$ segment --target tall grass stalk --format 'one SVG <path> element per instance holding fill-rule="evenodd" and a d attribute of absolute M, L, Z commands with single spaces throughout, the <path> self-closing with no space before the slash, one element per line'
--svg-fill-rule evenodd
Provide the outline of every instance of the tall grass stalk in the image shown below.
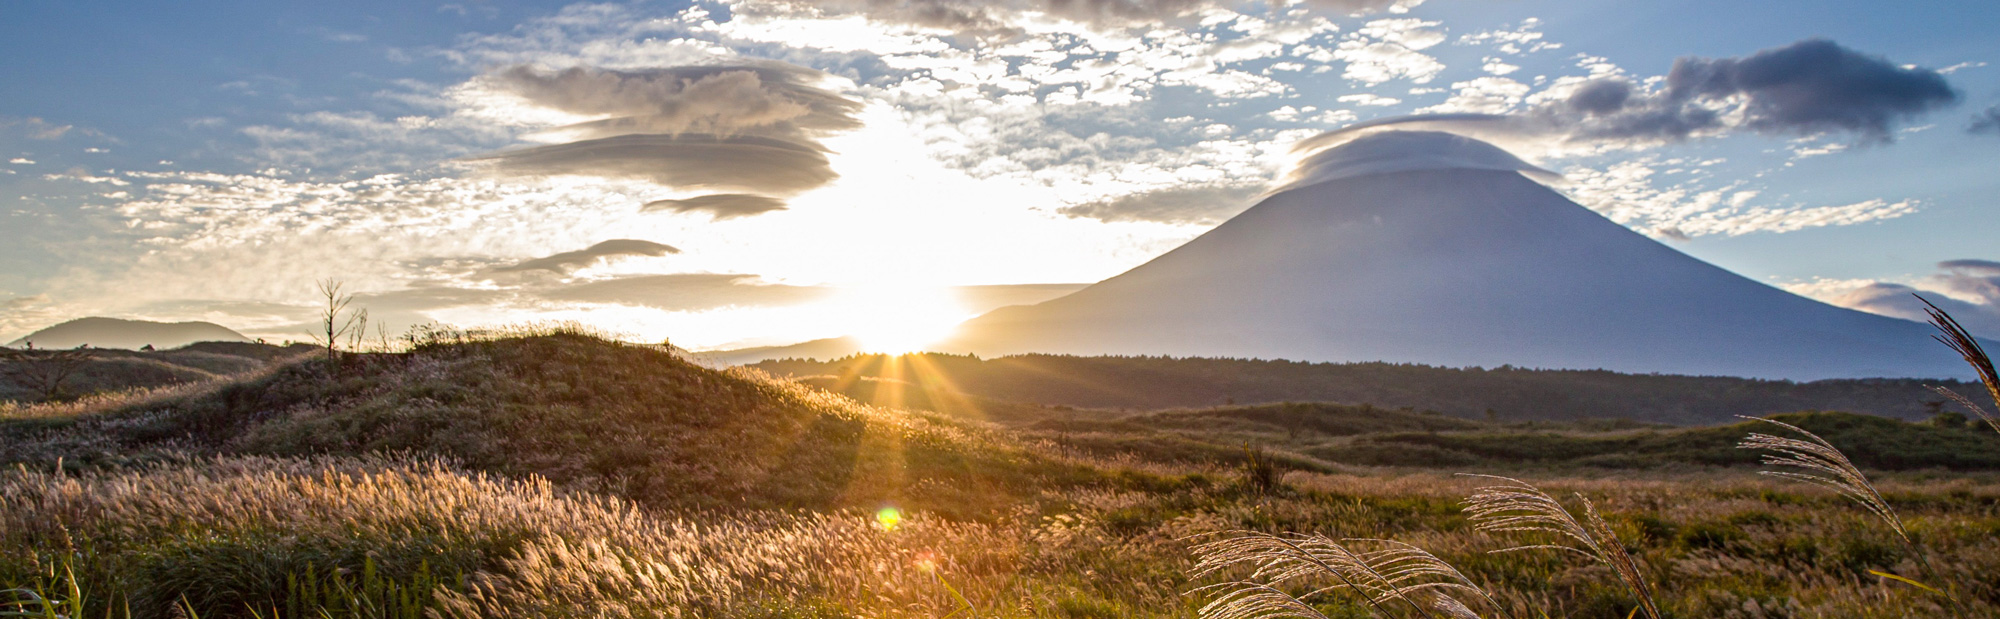
<path fill-rule="evenodd" d="M 1783 467 L 1797 470 L 1764 470 L 1761 474 L 1809 483 L 1830 489 L 1860 505 L 1888 526 L 1909 553 L 1915 557 L 1929 582 L 1943 584 L 1950 590 L 1918 584 L 1920 589 L 1933 592 L 1947 599 L 1955 617 L 1965 617 L 1964 604 L 1936 568 L 1928 550 L 1912 536 L 1903 520 L 1869 480 L 1842 452 L 1816 434 L 1794 425 L 1775 420 L 1745 417 L 1782 427 L 1805 438 L 1792 438 L 1752 432 L 1739 444 L 1740 448 L 1764 451 L 1763 461 L 1766 466 Z M 1899 577 L 1891 579 L 1908 581 Z"/>
<path fill-rule="evenodd" d="M 1661 619 L 1652 587 L 1644 577 L 1638 564 L 1588 498 L 1577 495 L 1584 508 L 1581 521 L 1558 500 L 1532 485 L 1518 479 L 1486 475 L 1468 475 L 1498 481 L 1494 484 L 1478 488 L 1466 501 L 1465 511 L 1476 530 L 1489 533 L 1542 533 L 1556 538 L 1550 543 L 1518 545 L 1493 551 L 1501 553 L 1543 549 L 1575 553 L 1609 566 L 1639 602 L 1637 611 L 1649 619 Z"/>
<path fill-rule="evenodd" d="M 1247 568 L 1246 578 L 1197 587 L 1189 593 L 1217 593 L 1217 597 L 1199 610 L 1208 619 L 1246 619 L 1280 617 L 1326 618 L 1306 600 L 1327 593 L 1345 590 L 1385 616 L 1406 610 L 1409 615 L 1425 617 L 1474 617 L 1478 616 L 1452 594 L 1471 595 L 1496 610 L 1503 608 L 1482 588 L 1445 561 L 1415 546 L 1387 540 L 1365 539 L 1336 540 L 1320 534 L 1274 535 L 1251 531 L 1233 531 L 1209 535 L 1214 539 L 1195 545 L 1194 552 L 1198 558 L 1191 572 L 1195 580 Z M 1286 592 L 1285 586 L 1315 586 L 1299 596 Z"/>
<path fill-rule="evenodd" d="M 1941 332 L 1932 337 L 1953 349 L 1975 370 L 1996 406 L 2000 409 L 2000 372 L 1974 336 L 1946 312 L 1921 296 L 1916 297 L 1927 306 L 1926 312 L 1932 325 Z M 1996 432 L 2000 432 L 2000 419 L 1962 395 L 1950 390 L 1933 387 L 1934 390 L 1954 400 L 1971 411 Z"/>

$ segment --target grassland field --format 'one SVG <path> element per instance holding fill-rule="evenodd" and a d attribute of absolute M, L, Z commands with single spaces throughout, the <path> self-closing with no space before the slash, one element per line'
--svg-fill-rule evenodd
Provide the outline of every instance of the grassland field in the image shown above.
<path fill-rule="evenodd" d="M 912 382 L 832 377 L 786 380 L 748 369 L 711 370 L 673 352 L 559 329 L 497 337 L 432 339 L 400 351 L 275 357 L 163 386 L 65 402 L 0 404 L 0 582 L 19 611 L 71 617 L 1196 617 L 1216 595 L 1202 585 L 1251 578 L 1246 571 L 1193 578 L 1202 541 L 1235 530 L 1397 540 L 1431 551 L 1492 595 L 1478 617 L 1631 617 L 1641 603 L 1607 565 L 1570 552 L 1495 552 L 1522 543 L 1520 536 L 1478 530 L 1463 508 L 1490 473 L 1529 481 L 1576 510 L 1587 497 L 1634 559 L 1665 617 L 2000 617 L 2000 433 L 1948 417 L 1922 423 L 1841 412 L 1798 411 L 1774 417 L 1820 435 L 1853 459 L 1917 543 L 1908 545 L 1876 515 L 1828 489 L 1762 475 L 1758 454 L 1735 447 L 1748 433 L 1774 431 L 1758 420 L 1686 428 L 1617 420 L 1520 420 L 1361 404 L 1275 403 L 1158 409 L 1099 408 L 1006 401 Z M 1305 599 L 1324 617 L 1426 616 L 1425 608 L 1381 607 L 1332 590 Z M 1301 595 L 1315 586 L 1302 580 L 1281 587 Z"/>

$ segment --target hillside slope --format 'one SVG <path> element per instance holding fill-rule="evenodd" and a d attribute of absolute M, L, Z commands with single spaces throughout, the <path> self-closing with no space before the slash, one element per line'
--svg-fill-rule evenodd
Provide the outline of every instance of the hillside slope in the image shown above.
<path fill-rule="evenodd" d="M 438 455 L 474 469 L 509 475 L 539 475 L 568 486 L 605 491 L 653 505 L 759 507 L 873 506 L 885 502 L 977 511 L 1050 482 L 1039 476 L 1071 473 L 977 429 L 910 413 L 871 408 L 815 390 L 738 371 L 726 373 L 703 368 L 661 350 L 567 333 L 427 346 L 402 354 L 349 354 L 338 368 L 318 359 L 295 362 L 264 376 L 227 384 L 162 403 L 73 418 L 0 421 L 0 463 L 66 461 L 92 467 L 200 454 L 301 456 L 403 453 Z"/>
<path fill-rule="evenodd" d="M 0 401 L 34 402 L 42 400 L 46 386 L 40 383 L 57 364 L 74 363 L 73 372 L 61 378 L 56 399 L 68 399 L 95 394 L 162 387 L 206 381 L 257 370 L 317 349 L 309 345 L 282 347 L 258 343 L 211 341 L 168 350 L 146 351 L 100 348 L 84 350 L 17 350 L 0 360 Z"/>

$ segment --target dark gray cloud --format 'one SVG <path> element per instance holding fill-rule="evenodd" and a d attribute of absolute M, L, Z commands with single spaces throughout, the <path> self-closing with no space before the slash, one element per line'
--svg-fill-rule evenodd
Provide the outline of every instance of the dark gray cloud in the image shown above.
<path fill-rule="evenodd" d="M 756 215 L 768 212 L 787 209 L 784 201 L 764 196 L 748 194 L 713 194 L 684 199 L 667 199 L 648 202 L 641 207 L 642 212 L 669 211 L 681 213 L 694 212 L 704 212 L 710 214 L 714 221 Z"/>
<path fill-rule="evenodd" d="M 1888 142 L 1898 124 L 1959 101 L 1959 95 L 1936 70 L 1904 67 L 1821 39 L 1810 39 L 1740 57 L 1718 59 L 1685 57 L 1676 61 L 1661 88 L 1648 89 L 1622 78 L 1600 78 L 1580 84 L 1565 98 L 1511 114 L 1432 114 L 1383 119 L 1356 125 L 1347 130 L 1391 126 L 1470 132 L 1486 139 L 1552 137 L 1571 142 L 1634 144 L 1672 142 L 1742 129 L 1767 134 L 1847 133 L 1864 142 Z"/>
<path fill-rule="evenodd" d="M 520 175 L 552 175 L 567 174 L 643 180 L 674 188 L 792 193 L 816 187 L 837 178 L 825 153 L 800 143 L 749 136 L 681 135 L 626 135 L 503 152 L 474 159 L 491 163 L 496 172 Z"/>
<path fill-rule="evenodd" d="M 742 274 L 671 274 L 627 277 L 573 285 L 540 292 L 540 296 L 549 300 L 617 304 L 650 307 L 670 311 L 695 311 L 735 306 L 785 306 L 821 300 L 835 293 L 829 288 L 766 283 L 757 276 Z"/>
<path fill-rule="evenodd" d="M 595 265 L 616 257 L 631 256 L 657 257 L 681 252 L 677 248 L 649 241 L 630 239 L 615 239 L 598 243 L 586 249 L 560 253 L 541 258 L 529 260 L 494 270 L 503 272 L 540 270 L 566 274 L 582 268 Z"/>
<path fill-rule="evenodd" d="M 779 5 L 863 14 L 874 20 L 948 30 L 964 35 L 983 38 L 1015 36 L 1021 31 L 1012 24 L 1024 13 L 1039 13 L 1101 27 L 1119 27 L 1156 24 L 1196 15 L 1207 9 L 1236 6 L 1241 3 L 1228 0 L 780 0 Z M 1308 0 L 1307 6 L 1332 13 L 1353 14 L 1377 12 L 1398 4 L 1397 0 Z M 738 14 L 755 11 L 754 6 L 738 8 Z M 1404 7 L 1422 2 L 1404 0 Z"/>
<path fill-rule="evenodd" d="M 837 179 L 819 139 L 831 133 L 858 127 L 860 103 L 816 85 L 826 76 L 811 69 L 773 62 L 754 64 L 674 67 L 647 71 L 614 71 L 583 67 L 551 71 L 525 66 L 510 67 L 487 76 L 492 84 L 538 106 L 578 114 L 611 117 L 550 129 L 539 135 L 562 143 L 489 154 L 471 160 L 487 163 L 497 173 L 513 175 L 583 175 L 644 180 L 671 187 L 791 195 Z M 734 209 L 713 211 L 721 218 L 756 214 L 744 200 L 735 200 Z"/>
<path fill-rule="evenodd" d="M 1987 276 L 2000 277 L 2000 261 L 1972 259 L 1960 259 L 1941 262 L 1938 264 L 1939 268 L 1959 273 L 1968 276 Z M 2000 299 L 2000 294 L 1995 294 L 1996 299 Z"/>
<path fill-rule="evenodd" d="M 639 133 L 650 134 L 694 133 L 727 135 L 763 131 L 798 137 L 792 130 L 811 132 L 847 130 L 861 126 L 854 114 L 862 108 L 860 103 L 813 85 L 825 76 L 811 69 L 772 62 L 746 65 L 686 66 L 642 71 L 614 71 L 583 67 L 548 72 L 528 66 L 516 66 L 496 72 L 491 78 L 500 86 L 538 105 L 578 114 L 613 116 L 609 119 L 567 127 L 592 138 Z"/>
<path fill-rule="evenodd" d="M 1583 113 L 1595 115 L 1613 113 L 1622 109 L 1633 94 L 1634 86 L 1628 81 L 1616 78 L 1603 78 L 1587 82 L 1573 91 L 1566 103 L 1570 108 Z"/>
<path fill-rule="evenodd" d="M 1213 185 L 1159 189 L 1122 195 L 1060 208 L 1058 212 L 1069 217 L 1093 219 L 1107 222 L 1140 221 L 1187 224 L 1212 224 L 1225 220 L 1249 207 L 1253 199 L 1266 188 L 1262 185 Z"/>
<path fill-rule="evenodd" d="M 1921 68 L 1905 68 L 1879 56 L 1866 55 L 1826 39 L 1815 38 L 1761 51 L 1744 58 L 1680 58 L 1667 76 L 1667 98 L 1671 101 L 1726 98 L 1739 95 L 1748 97 L 1746 125 L 1753 130 L 1780 133 L 1851 132 L 1872 140 L 1887 140 L 1893 124 L 1959 101 L 1959 95 L 1938 71 Z"/>
<path fill-rule="evenodd" d="M 1975 115 L 1971 123 L 1967 128 L 1968 132 L 1976 134 L 1989 134 L 2000 135 L 2000 105 L 1994 105 Z"/>

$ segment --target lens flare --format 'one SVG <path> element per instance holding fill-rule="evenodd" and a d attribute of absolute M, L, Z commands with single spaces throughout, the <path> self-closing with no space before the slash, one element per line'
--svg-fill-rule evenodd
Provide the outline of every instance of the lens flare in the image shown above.
<path fill-rule="evenodd" d="M 875 519 L 876 525 L 886 531 L 893 531 L 897 529 L 902 519 L 902 515 L 899 509 L 892 506 L 885 506 L 876 512 Z"/>

